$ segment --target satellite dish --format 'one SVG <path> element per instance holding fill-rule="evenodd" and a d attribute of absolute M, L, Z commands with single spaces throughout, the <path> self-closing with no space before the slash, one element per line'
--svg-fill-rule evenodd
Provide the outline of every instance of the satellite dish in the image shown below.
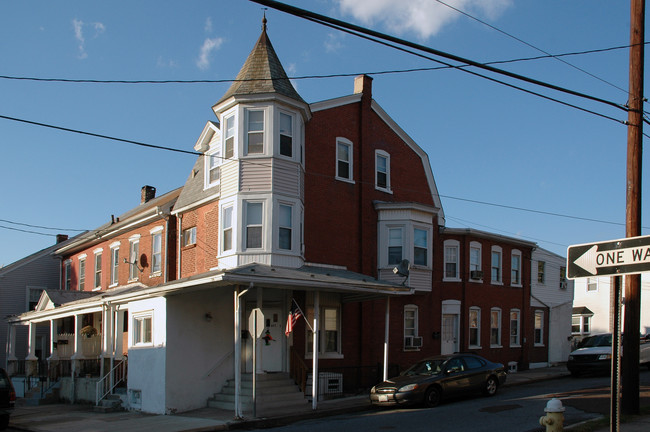
<path fill-rule="evenodd" d="M 404 260 L 401 260 L 397 267 L 393 268 L 393 273 L 399 276 L 403 276 L 405 278 L 402 284 L 404 285 L 409 275 L 409 270 L 410 264 L 408 260 L 406 259 L 402 259 Z"/>

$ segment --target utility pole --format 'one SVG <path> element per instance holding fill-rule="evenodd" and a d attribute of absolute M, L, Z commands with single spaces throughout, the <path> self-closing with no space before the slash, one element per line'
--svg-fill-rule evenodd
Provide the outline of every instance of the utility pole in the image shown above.
<path fill-rule="evenodd" d="M 627 166 L 626 199 L 626 237 L 641 236 L 641 195 L 643 116 L 643 86 L 644 35 L 645 0 L 631 0 L 630 41 L 628 115 Z M 623 340 L 622 376 L 622 411 L 627 414 L 639 414 L 639 352 L 641 275 L 626 275 L 625 298 L 624 333 L 628 335 Z"/>

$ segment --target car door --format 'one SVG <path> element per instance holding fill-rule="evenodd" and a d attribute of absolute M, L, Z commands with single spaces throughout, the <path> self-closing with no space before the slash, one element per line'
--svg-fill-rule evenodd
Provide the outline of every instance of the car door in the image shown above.
<path fill-rule="evenodd" d="M 445 395 L 456 395 L 465 392 L 470 385 L 468 377 L 466 373 L 466 368 L 463 360 L 459 357 L 455 357 L 446 362 L 444 370 L 445 375 L 443 389 Z"/>
<path fill-rule="evenodd" d="M 484 386 L 486 380 L 485 363 L 480 359 L 476 357 L 472 356 L 466 356 L 462 358 L 466 367 L 466 375 L 468 380 L 468 384 L 472 391 L 482 390 Z"/>

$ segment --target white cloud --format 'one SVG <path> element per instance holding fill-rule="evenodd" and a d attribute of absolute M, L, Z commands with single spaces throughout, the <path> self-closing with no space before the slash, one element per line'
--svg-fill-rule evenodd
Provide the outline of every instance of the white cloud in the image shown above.
<path fill-rule="evenodd" d="M 201 46 L 199 57 L 196 63 L 197 67 L 202 70 L 205 70 L 209 68 L 211 59 L 210 58 L 211 53 L 219 48 L 223 42 L 223 38 L 206 38 L 203 43 L 202 48 Z"/>
<path fill-rule="evenodd" d="M 343 36 L 341 33 L 328 33 L 327 38 L 324 43 L 325 48 L 326 52 L 331 53 L 339 51 L 343 46 L 342 42 Z"/>
<path fill-rule="evenodd" d="M 213 29 L 213 25 L 212 22 L 211 17 L 207 17 L 206 20 L 204 28 L 204 31 L 207 33 L 211 33 Z"/>
<path fill-rule="evenodd" d="M 436 34 L 447 24 L 461 17 L 460 13 L 435 0 L 336 0 L 343 14 L 350 15 L 366 24 L 383 23 L 392 32 L 400 34 L 413 33 L 422 39 L 427 39 Z M 448 4 L 473 16 L 493 19 L 497 17 L 512 4 L 512 0 L 443 0 Z"/>
<path fill-rule="evenodd" d="M 84 26 L 91 26 L 95 31 L 94 37 L 97 37 L 101 34 L 105 32 L 105 26 L 102 22 L 98 22 L 87 24 L 82 21 L 77 19 L 73 19 L 72 21 L 75 37 L 78 43 L 79 57 L 80 59 L 84 59 L 88 57 L 86 50 L 86 43 L 84 35 Z"/>

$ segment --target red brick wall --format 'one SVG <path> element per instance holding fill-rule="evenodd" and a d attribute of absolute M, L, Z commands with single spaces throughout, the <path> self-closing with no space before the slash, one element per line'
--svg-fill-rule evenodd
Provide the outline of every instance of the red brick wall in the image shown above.
<path fill-rule="evenodd" d="M 181 246 L 181 271 L 180 278 L 185 278 L 190 276 L 208 271 L 218 265 L 217 257 L 219 250 L 219 203 L 215 202 L 184 213 L 179 218 L 180 229 L 182 237 L 182 231 L 192 227 L 196 227 L 196 244 L 188 246 Z"/>

